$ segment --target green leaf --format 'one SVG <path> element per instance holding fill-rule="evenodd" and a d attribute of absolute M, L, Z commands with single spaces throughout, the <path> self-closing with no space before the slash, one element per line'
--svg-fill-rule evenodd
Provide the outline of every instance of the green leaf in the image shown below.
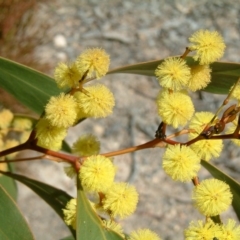
<path fill-rule="evenodd" d="M 211 76 L 211 83 L 204 89 L 202 91 L 219 94 L 227 94 L 232 85 L 237 81 L 240 76 L 240 64 L 234 63 L 214 62 L 211 66 L 212 71 Z M 112 70 L 108 72 L 108 74 L 119 73 L 126 73 L 143 75 L 150 76 L 155 76 L 154 72 L 158 65 L 162 63 L 163 59 L 154 61 L 140 63 L 126 66 L 115 69 Z M 194 61 L 192 57 L 188 57 L 187 56 L 186 61 L 189 66 L 192 66 L 197 64 L 198 63 Z"/>
<path fill-rule="evenodd" d="M 34 238 L 32 233 L 24 218 L 17 207 L 15 203 L 12 199 L 2 187 L 1 185 L 0 187 L 0 239 L 3 240 L 13 240 L 20 239 L 33 240 Z"/>
<path fill-rule="evenodd" d="M 67 237 L 60 239 L 63 240 L 74 240 L 76 239 L 72 236 L 67 236 Z"/>
<path fill-rule="evenodd" d="M 0 184 L 8 193 L 13 199 L 14 200 L 18 199 L 17 198 L 17 186 L 15 180 L 4 175 L 1 175 L 0 178 Z M 7 163 L 8 167 L 8 168 L 12 173 L 12 165 L 13 164 Z"/>
<path fill-rule="evenodd" d="M 80 183 L 78 180 L 77 206 L 77 217 L 76 222 L 77 228 L 76 232 L 77 236 L 77 240 L 87 239 L 90 240 L 124 240 L 121 236 L 114 232 L 106 229 L 103 227 L 99 217 L 98 217 L 96 213 L 91 206 L 84 192 Z"/>
<path fill-rule="evenodd" d="M 5 175 L 14 179 L 24 184 L 30 188 L 31 189 L 51 206 L 61 218 L 62 220 L 63 218 L 63 213 L 62 209 L 66 207 L 67 202 L 73 198 L 65 192 L 42 182 L 37 181 L 26 177 L 21 175 L 15 174 L 9 172 L 5 172 L 5 173 L 1 171 L 1 173 L 5 174 Z M 70 226 L 69 228 L 70 230 L 75 237 L 75 232 Z"/>
<path fill-rule="evenodd" d="M 240 184 L 233 179 L 229 176 L 208 162 L 202 160 L 201 163 L 201 165 L 209 171 L 214 178 L 221 180 L 225 182 L 230 186 L 233 197 L 232 205 L 236 213 L 239 220 L 240 220 Z"/>
<path fill-rule="evenodd" d="M 40 115 L 43 113 L 44 107 L 48 101 L 51 96 L 58 95 L 60 91 L 57 86 L 53 79 L 46 75 L 30 68 L 12 61 L 0 57 L 0 87 L 1 87 L 11 94 L 24 105 Z"/>
<path fill-rule="evenodd" d="M 63 141 L 62 148 L 61 150 L 65 152 L 69 153 L 73 152 L 71 150 L 71 148 L 66 141 Z"/>

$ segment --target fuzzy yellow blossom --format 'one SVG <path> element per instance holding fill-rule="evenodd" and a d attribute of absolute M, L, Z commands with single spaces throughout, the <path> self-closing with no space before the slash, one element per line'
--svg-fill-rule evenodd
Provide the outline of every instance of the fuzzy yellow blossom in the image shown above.
<path fill-rule="evenodd" d="M 117 233 L 122 237 L 124 237 L 122 226 L 118 223 L 113 220 L 104 220 L 102 221 L 104 228 L 105 228 L 113 231 Z"/>
<path fill-rule="evenodd" d="M 8 164 L 6 162 L 2 163 L 1 164 L 1 159 L 0 162 L 0 170 L 5 172 L 8 171 Z M 3 174 L 0 173 L 0 178 Z"/>
<path fill-rule="evenodd" d="M 30 130 L 32 127 L 32 120 L 28 118 L 22 117 L 15 117 L 13 121 L 12 125 L 15 130 L 21 130 L 19 131 Z"/>
<path fill-rule="evenodd" d="M 66 129 L 62 127 L 58 127 L 52 126 L 48 120 L 44 118 L 40 119 L 36 126 L 36 136 L 38 140 L 37 143 L 37 145 L 42 147 L 47 148 L 54 150 L 58 150 L 60 149 L 62 144 L 62 140 L 66 137 L 67 133 Z"/>
<path fill-rule="evenodd" d="M 18 141 L 14 139 L 7 139 L 4 144 L 4 150 L 9 149 L 16 146 L 20 144 L 19 141 Z M 6 156 L 7 159 L 11 159 L 15 158 L 18 153 L 19 152 L 16 152 L 12 153 Z"/>
<path fill-rule="evenodd" d="M 235 120 L 232 122 L 232 126 L 228 127 L 227 131 L 226 129 L 226 134 L 230 134 L 234 133 L 234 132 L 236 129 L 238 122 L 237 124 L 237 120 Z M 240 146 L 240 140 L 238 139 L 231 139 L 232 142 L 238 146 Z"/>
<path fill-rule="evenodd" d="M 231 98 L 235 99 L 239 101 L 240 101 L 240 84 L 238 84 L 235 88 L 231 95 Z M 230 89 L 230 91 L 231 91 L 234 86 L 233 85 Z"/>
<path fill-rule="evenodd" d="M 79 175 L 81 182 L 83 186 L 87 191 L 94 192 L 103 192 L 107 190 L 112 184 L 114 179 L 115 173 L 115 168 L 111 160 L 110 159 L 100 155 L 95 155 L 88 157 L 83 163 L 80 169 Z"/>
<path fill-rule="evenodd" d="M 187 122 L 192 116 L 194 112 L 194 107 L 190 97 L 184 92 L 176 92 L 170 93 L 166 90 L 163 90 L 158 94 L 157 99 L 158 114 L 166 124 L 172 125 L 175 129 L 176 128 L 180 126 L 184 126 Z"/>
<path fill-rule="evenodd" d="M 156 75 L 160 85 L 165 88 L 171 89 L 177 91 L 178 91 L 187 86 L 191 76 L 190 71 L 190 69 L 186 63 L 182 58 L 174 57 L 170 57 L 172 58 L 168 58 L 161 63 L 157 68 L 155 71 L 155 75 Z"/>
<path fill-rule="evenodd" d="M 54 76 L 54 78 L 59 88 L 71 88 L 76 87 L 79 85 L 79 81 L 81 78 L 83 74 L 83 73 L 80 72 L 75 62 L 74 62 L 70 64 L 60 63 L 58 65 L 55 69 Z"/>
<path fill-rule="evenodd" d="M 213 31 L 213 32 L 206 30 L 200 30 L 196 32 L 189 38 L 189 40 L 191 44 L 189 48 L 192 51 L 196 51 L 196 53 L 193 58 L 197 61 L 199 61 L 200 65 L 206 65 L 214 62 L 221 58 L 223 56 L 225 48 L 226 47 L 222 37 L 217 31 Z"/>
<path fill-rule="evenodd" d="M 200 163 L 200 159 L 194 152 L 190 147 L 184 146 L 180 146 L 180 144 L 176 145 L 169 145 L 166 150 L 163 156 L 163 168 L 164 170 L 173 180 L 178 181 L 184 182 L 191 181 L 192 178 L 196 176 L 201 166 Z"/>
<path fill-rule="evenodd" d="M 220 138 L 216 140 L 202 140 L 198 141 L 191 145 L 190 146 L 197 155 L 202 159 L 208 161 L 212 158 L 215 157 L 219 157 L 223 148 L 223 142 Z M 190 133 L 189 135 L 189 139 L 192 139 L 198 136 L 204 129 L 211 120 L 213 118 L 214 114 L 210 112 L 197 112 L 190 121 L 189 126 L 190 129 L 194 129 L 197 133 Z M 212 123 L 215 124 L 217 120 L 217 119 Z"/>
<path fill-rule="evenodd" d="M 71 199 L 67 204 L 65 208 L 66 209 L 62 209 L 63 211 L 64 216 L 64 220 L 67 225 L 72 226 L 73 229 L 76 229 L 76 217 L 77 203 L 76 199 Z"/>
<path fill-rule="evenodd" d="M 111 114 L 115 103 L 114 97 L 112 93 L 106 86 L 99 84 L 95 85 L 94 85 L 86 87 L 84 92 L 76 92 L 74 95 L 78 104 L 78 108 L 88 117 L 99 118 L 103 118 Z"/>
<path fill-rule="evenodd" d="M 14 116 L 12 112 L 10 110 L 6 109 L 2 109 L 0 112 L 0 129 L 4 129 L 8 128 L 11 123 L 11 120 L 12 122 Z"/>
<path fill-rule="evenodd" d="M 129 238 L 129 240 L 161 240 L 161 238 L 154 232 L 148 229 L 139 229 L 139 230 L 131 232 Z"/>
<path fill-rule="evenodd" d="M 228 220 L 227 224 L 222 225 L 221 228 L 221 234 L 219 238 L 217 239 L 222 240 L 239 240 L 240 238 L 240 225 L 236 226 L 236 222 L 232 219 L 228 219 Z"/>
<path fill-rule="evenodd" d="M 77 115 L 77 105 L 76 101 L 74 97 L 70 95 L 66 95 L 62 92 L 59 96 L 55 97 L 51 97 L 48 103 L 45 108 L 46 115 L 46 119 L 48 119 L 51 125 L 57 127 L 62 127 L 67 128 L 73 125 L 76 119 Z"/>
<path fill-rule="evenodd" d="M 132 186 L 122 182 L 123 183 L 113 183 L 112 185 L 105 194 L 105 198 L 103 200 L 103 207 L 106 211 L 110 211 L 111 215 L 115 217 L 119 216 L 120 218 L 124 218 L 132 214 L 135 210 L 137 205 L 138 199 L 138 194 L 134 186 Z"/>
<path fill-rule="evenodd" d="M 208 220 L 206 223 L 202 223 L 204 222 L 200 220 L 196 221 L 192 221 L 189 226 L 184 232 L 185 240 L 213 240 L 213 239 L 221 234 L 221 230 L 219 225 L 215 224 L 214 223 L 212 220 Z"/>
<path fill-rule="evenodd" d="M 214 216 L 218 215 L 224 211 L 228 209 L 232 202 L 233 195 L 231 193 L 229 185 L 217 179 L 208 179 L 204 180 L 198 185 L 194 188 L 193 193 L 192 199 L 194 200 L 195 207 L 197 208 L 199 212 L 206 216 Z"/>
<path fill-rule="evenodd" d="M 209 66 L 210 65 L 196 65 L 191 67 L 191 77 L 188 84 L 188 89 L 195 92 L 195 91 L 200 90 L 204 88 L 210 83 L 211 79 L 211 70 Z"/>
<path fill-rule="evenodd" d="M 87 134 L 80 136 L 78 140 L 74 143 L 72 148 L 72 152 L 77 154 L 80 156 L 86 156 L 95 155 L 99 154 L 100 148 L 100 143 L 97 138 L 97 137 L 91 134 Z"/>
<path fill-rule="evenodd" d="M 88 71 L 87 77 L 91 77 L 96 76 L 97 79 L 99 79 L 105 75 L 106 75 L 107 72 L 109 67 L 110 61 L 109 55 L 102 49 L 98 48 L 94 48 L 92 49 L 88 49 L 83 52 L 77 59 L 76 64 L 80 72 L 82 72 L 84 74 Z"/>
<path fill-rule="evenodd" d="M 20 143 L 23 143 L 27 141 L 30 136 L 31 132 L 32 131 L 24 131 L 21 133 L 20 140 L 19 138 Z"/>

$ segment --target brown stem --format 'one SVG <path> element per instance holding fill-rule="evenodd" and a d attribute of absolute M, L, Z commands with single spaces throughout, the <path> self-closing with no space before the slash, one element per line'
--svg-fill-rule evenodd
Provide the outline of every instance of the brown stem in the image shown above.
<path fill-rule="evenodd" d="M 157 138 L 141 145 L 136 146 L 120 150 L 107 153 L 100 155 L 107 157 L 111 157 L 128 153 L 136 151 L 143 149 L 149 148 L 160 147 L 165 147 L 166 145 L 161 139 L 157 139 Z"/>
<path fill-rule="evenodd" d="M 198 177 L 197 176 L 193 178 L 192 181 L 195 187 L 196 186 L 200 184 Z"/>
<path fill-rule="evenodd" d="M 191 51 L 187 46 L 186 49 L 182 56 L 179 58 L 185 59 L 183 58 L 187 58 L 186 57 Z"/>
<path fill-rule="evenodd" d="M 3 163 L 17 162 L 28 161 L 39 160 L 44 158 L 45 156 L 46 155 L 41 155 L 41 156 L 26 158 L 21 158 L 10 160 L 0 160 L 0 164 Z"/>

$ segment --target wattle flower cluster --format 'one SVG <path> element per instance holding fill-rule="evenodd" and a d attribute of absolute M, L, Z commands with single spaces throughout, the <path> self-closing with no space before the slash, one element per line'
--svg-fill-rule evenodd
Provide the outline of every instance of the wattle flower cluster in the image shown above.
<path fill-rule="evenodd" d="M 107 73 L 109 67 L 110 59 L 104 50 L 97 48 L 93 49 L 89 49 L 85 51 L 78 57 L 76 61 L 70 64 L 60 63 L 55 70 L 55 75 L 54 73 L 55 80 L 59 88 L 71 90 L 66 93 L 62 93 L 58 96 L 51 97 L 45 108 L 45 114 L 36 125 L 36 129 L 37 144 L 42 147 L 54 150 L 60 150 L 62 146 L 62 142 L 66 135 L 69 127 L 74 126 L 79 121 L 84 118 L 102 118 L 110 115 L 115 104 L 114 96 L 108 88 L 102 84 L 85 86 L 86 83 L 95 77 L 99 79 Z"/>

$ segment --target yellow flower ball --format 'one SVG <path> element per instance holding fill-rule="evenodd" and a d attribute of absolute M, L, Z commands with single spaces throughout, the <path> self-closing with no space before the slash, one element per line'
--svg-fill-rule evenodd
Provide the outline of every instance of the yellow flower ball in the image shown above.
<path fill-rule="evenodd" d="M 55 97 L 51 97 L 48 103 L 45 108 L 46 115 L 46 119 L 48 119 L 51 125 L 57 127 L 62 127 L 67 128 L 73 125 L 76 119 L 77 115 L 77 105 L 76 101 L 74 97 L 70 95 L 66 95 L 62 92 L 59 96 Z"/>
<path fill-rule="evenodd" d="M 78 108 L 80 108 L 83 113 L 88 117 L 99 118 L 103 118 L 111 114 L 115 103 L 114 97 L 112 93 L 106 86 L 100 84 L 96 84 L 98 85 L 94 85 L 83 88 L 86 90 L 83 92 L 76 92 L 74 95 L 78 104 Z"/>
<path fill-rule="evenodd" d="M 200 90 L 206 87 L 210 83 L 211 79 L 211 70 L 209 66 L 210 65 L 196 65 L 191 67 L 191 77 L 188 84 L 188 89 L 194 92 L 198 90 Z"/>
<path fill-rule="evenodd" d="M 10 110 L 6 109 L 2 109 L 0 112 L 0 129 L 4 129 L 8 128 L 12 121 L 14 116 L 13 114 Z"/>
<path fill-rule="evenodd" d="M 200 159 L 190 147 L 184 146 L 180 146 L 180 144 L 176 145 L 168 145 L 168 146 L 163 156 L 163 168 L 164 170 L 173 180 L 178 181 L 185 182 L 190 181 L 195 177 L 196 177 L 199 170 L 201 166 L 200 163 Z"/>
<path fill-rule="evenodd" d="M 161 238 L 154 232 L 148 229 L 139 229 L 139 230 L 131 232 L 129 238 L 129 240 L 161 240 Z"/>
<path fill-rule="evenodd" d="M 126 183 L 113 183 L 112 185 L 105 194 L 105 197 L 102 202 L 103 202 L 103 207 L 106 211 L 110 211 L 111 215 L 115 217 L 119 216 L 120 218 L 124 218 L 132 214 L 135 210 L 137 205 L 138 199 L 138 194 L 134 186 L 131 186 Z"/>
<path fill-rule="evenodd" d="M 234 132 L 236 129 L 238 122 L 237 124 L 237 120 L 235 120 L 232 122 L 232 126 L 229 126 L 226 131 L 226 134 L 230 134 L 234 133 Z M 238 146 L 240 146 L 240 140 L 238 139 L 231 139 L 232 142 Z"/>
<path fill-rule="evenodd" d="M 113 220 L 104 220 L 102 221 L 104 228 L 108 229 L 106 230 L 111 230 L 117 233 L 122 237 L 126 236 L 123 234 L 123 230 L 121 225 Z"/>
<path fill-rule="evenodd" d="M 104 76 L 107 72 L 109 67 L 110 61 L 109 55 L 102 49 L 96 48 L 92 48 L 94 49 L 88 49 L 83 52 L 77 59 L 76 64 L 79 70 L 82 74 L 84 74 L 88 71 L 87 77 L 91 77 L 96 76 L 97 80 Z"/>
<path fill-rule="evenodd" d="M 94 192 L 103 192 L 108 190 L 108 189 L 112 184 L 114 179 L 115 173 L 115 168 L 111 160 L 110 159 L 100 155 L 95 155 L 97 156 L 92 156 L 88 157 L 83 163 L 80 169 L 79 175 L 82 185 L 87 191 Z"/>
<path fill-rule="evenodd" d="M 23 131 L 26 130 L 30 130 L 32 127 L 32 120 L 28 118 L 22 117 L 15 117 L 13 121 L 12 125 L 15 130 Z"/>
<path fill-rule="evenodd" d="M 78 140 L 74 143 L 72 148 L 72 152 L 77 154 L 80 156 L 86 156 L 95 155 L 99 154 L 100 148 L 100 143 L 97 138 L 97 137 L 91 134 L 87 134 L 80 136 Z"/>
<path fill-rule="evenodd" d="M 204 222 L 200 220 L 196 221 L 192 221 L 189 226 L 184 232 L 185 240 L 212 240 L 220 234 L 221 234 L 221 230 L 219 225 L 215 224 L 214 223 L 212 220 L 208 220 L 206 223 L 202 223 Z"/>
<path fill-rule="evenodd" d="M 226 47 L 222 37 L 217 31 L 213 31 L 213 32 L 206 30 L 200 30 L 196 32 L 189 38 L 189 40 L 191 44 L 189 48 L 192 51 L 196 51 L 196 53 L 193 58 L 197 61 L 199 61 L 200 65 L 207 65 L 216 61 L 222 57 L 224 53 L 225 47 Z"/>
<path fill-rule="evenodd" d="M 221 233 L 218 239 L 223 240 L 239 240 L 240 238 L 240 225 L 236 226 L 236 224 L 235 220 L 231 219 L 228 219 L 228 220 L 227 224 L 223 224 L 221 227 Z"/>
<path fill-rule="evenodd" d="M 232 100 L 233 99 L 237 99 L 236 100 L 240 101 L 240 84 L 238 84 L 235 88 L 231 95 Z M 233 87 L 234 86 L 232 86 L 229 91 L 231 91 Z"/>
<path fill-rule="evenodd" d="M 66 137 L 67 133 L 66 129 L 62 127 L 58 127 L 52 126 L 48 120 L 44 118 L 41 118 L 36 125 L 36 136 L 38 140 L 37 143 L 37 145 L 48 149 L 55 150 L 61 150 L 62 140 Z"/>
<path fill-rule="evenodd" d="M 194 204 L 196 208 L 197 208 L 199 212 L 206 216 L 214 216 L 218 215 L 224 211 L 226 211 L 229 207 L 231 205 L 233 196 L 230 190 L 230 186 L 225 183 L 224 182 L 217 179 L 208 179 L 204 180 L 198 185 L 194 188 L 193 193 L 192 199 L 194 200 Z"/>
<path fill-rule="evenodd" d="M 59 88 L 70 88 L 77 87 L 79 84 L 79 80 L 81 79 L 82 75 L 82 73 L 81 73 L 76 65 L 75 61 L 74 63 L 68 64 L 63 63 L 59 63 L 55 70 L 54 74 L 54 78 Z"/>
<path fill-rule="evenodd" d="M 223 142 L 221 139 L 211 140 L 205 139 L 207 140 L 202 140 L 198 141 L 193 144 L 190 145 L 191 149 L 202 159 L 208 162 L 211 158 L 215 157 L 215 158 L 219 157 L 222 151 L 223 147 Z M 189 138 L 190 140 L 198 136 L 204 129 L 214 116 L 214 114 L 210 112 L 196 112 L 189 124 L 189 129 L 193 129 L 197 132 L 195 133 L 191 133 L 189 134 Z M 213 126 L 218 120 L 217 119 L 213 122 Z"/>
<path fill-rule="evenodd" d="M 157 101 L 158 113 L 164 123 L 171 125 L 175 128 L 177 128 L 181 125 L 183 127 L 192 116 L 194 112 L 194 107 L 190 97 L 184 92 L 176 92 L 170 93 L 166 90 L 164 90 L 159 93 L 157 97 Z"/>
<path fill-rule="evenodd" d="M 67 225 L 72 226 L 73 229 L 76 229 L 76 218 L 77 202 L 75 198 L 73 199 L 71 199 L 67 204 L 65 208 L 66 209 L 62 209 L 63 211 L 64 217 L 64 221 Z"/>
<path fill-rule="evenodd" d="M 160 65 L 159 65 L 155 71 L 155 75 L 156 75 L 160 85 L 165 88 L 171 89 L 177 91 L 178 91 L 186 87 L 189 81 L 191 76 L 190 69 L 186 63 L 182 58 L 173 57 L 165 59 Z"/>

